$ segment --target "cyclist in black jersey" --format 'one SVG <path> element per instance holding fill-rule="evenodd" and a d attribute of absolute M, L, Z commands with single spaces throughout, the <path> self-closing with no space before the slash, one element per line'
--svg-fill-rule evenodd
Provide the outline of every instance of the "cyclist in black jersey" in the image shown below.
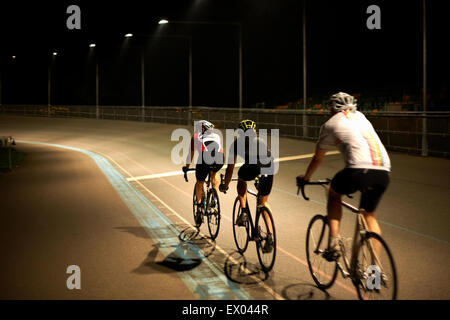
<path fill-rule="evenodd" d="M 244 163 L 238 172 L 238 179 L 237 190 L 242 211 L 242 213 L 237 219 L 237 224 L 241 226 L 244 225 L 247 215 L 243 214 L 244 210 L 248 214 L 247 201 L 247 181 L 252 181 L 259 176 L 258 195 L 258 205 L 269 207 L 267 201 L 273 185 L 274 165 L 274 160 L 266 143 L 262 139 L 257 136 L 256 129 L 256 123 L 250 119 L 241 121 L 238 129 L 239 135 L 229 148 L 228 165 L 226 171 L 224 184 L 220 185 L 220 191 L 224 192 L 227 190 L 232 177 L 238 155 L 244 160 Z M 271 233 L 273 233 L 273 228 L 270 220 L 264 217 Z M 270 246 L 270 241 L 267 242 Z"/>

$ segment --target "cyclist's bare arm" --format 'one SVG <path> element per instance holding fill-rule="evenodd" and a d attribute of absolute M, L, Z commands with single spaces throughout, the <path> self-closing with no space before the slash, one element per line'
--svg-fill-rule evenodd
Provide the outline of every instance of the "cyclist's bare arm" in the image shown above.
<path fill-rule="evenodd" d="M 319 167 L 327 151 L 328 150 L 320 148 L 317 144 L 316 148 L 315 153 L 308 167 L 304 176 L 304 180 L 309 181 L 311 177 L 314 173 Z"/>
<path fill-rule="evenodd" d="M 194 142 L 192 138 L 190 146 L 190 151 L 186 159 L 186 167 L 189 168 L 194 156 Z"/>
<path fill-rule="evenodd" d="M 231 181 L 234 169 L 236 160 L 237 157 L 235 155 L 233 162 L 234 163 L 229 163 L 226 170 L 225 181 L 225 186 L 228 187 L 230 182 Z"/>

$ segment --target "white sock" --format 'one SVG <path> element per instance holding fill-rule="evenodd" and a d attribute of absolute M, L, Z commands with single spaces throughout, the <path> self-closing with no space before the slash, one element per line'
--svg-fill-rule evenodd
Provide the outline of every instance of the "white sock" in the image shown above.
<path fill-rule="evenodd" d="M 329 240 L 329 248 L 335 249 L 336 248 L 339 246 L 339 241 L 340 237 L 339 235 L 336 237 L 330 237 Z"/>

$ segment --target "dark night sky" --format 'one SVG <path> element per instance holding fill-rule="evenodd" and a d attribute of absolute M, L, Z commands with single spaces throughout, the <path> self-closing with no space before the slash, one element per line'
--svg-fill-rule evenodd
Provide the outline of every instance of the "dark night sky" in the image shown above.
<path fill-rule="evenodd" d="M 0 3 L 1 65 L 3 92 L 3 103 L 47 104 L 47 70 L 53 50 L 59 52 L 52 65 L 53 104 L 95 104 L 95 51 L 99 60 L 100 80 L 100 105 L 140 105 L 140 69 L 139 46 L 146 45 L 146 102 L 150 105 L 188 105 L 188 40 L 180 38 L 142 39 L 137 37 L 125 40 L 123 36 L 127 32 L 149 35 L 176 35 L 193 36 L 193 104 L 203 106 L 238 107 L 238 29 L 232 26 L 156 25 L 159 18 L 166 17 L 170 20 L 221 21 L 240 21 L 243 27 L 244 107 L 263 101 L 270 105 L 279 105 L 300 99 L 302 95 L 302 0 L 205 0 L 93 1 L 17 1 Z M 370 96 L 377 94 L 401 97 L 405 93 L 419 95 L 422 82 L 422 0 L 398 1 L 334 1 L 316 0 L 307 2 L 308 78 L 309 96 L 320 97 L 337 91 L 358 92 Z M 443 1 L 428 0 L 429 84 L 432 95 L 437 96 L 443 86 L 448 86 L 449 65 L 448 30 Z M 366 25 L 366 9 L 371 3 L 381 7 L 382 30 L 367 30 Z M 66 25 L 66 7 L 75 3 L 81 7 L 81 30 L 67 30 Z M 91 41 L 98 45 L 94 50 L 88 47 Z M 17 59 L 13 61 L 11 55 L 16 55 Z"/>

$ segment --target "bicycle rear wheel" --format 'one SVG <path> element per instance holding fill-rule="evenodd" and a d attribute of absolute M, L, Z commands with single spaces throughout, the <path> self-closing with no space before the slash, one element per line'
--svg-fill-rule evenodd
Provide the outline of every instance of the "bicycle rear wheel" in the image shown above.
<path fill-rule="evenodd" d="M 210 234 L 212 240 L 216 239 L 219 232 L 221 219 L 220 206 L 219 198 L 216 190 L 213 187 L 208 194 L 207 208 L 206 212 L 207 212 L 208 227 Z"/>
<path fill-rule="evenodd" d="M 328 224 L 327 217 L 321 215 L 317 215 L 312 218 L 309 224 L 307 231 L 306 246 L 306 251 L 308 266 L 314 281 L 320 289 L 326 289 L 332 286 L 337 276 L 338 267 L 337 265 L 337 261 L 327 261 L 323 255 L 328 246 L 329 229 Z"/>
<path fill-rule="evenodd" d="M 358 251 L 355 280 L 355 286 L 357 287 L 358 297 L 362 300 L 395 300 L 397 297 L 397 275 L 393 257 L 386 243 L 381 236 L 375 233 L 368 232 L 362 240 Z"/>
<path fill-rule="evenodd" d="M 197 199 L 195 191 L 195 187 L 194 189 L 193 196 L 193 211 L 194 223 L 197 228 L 199 228 L 200 227 L 202 223 L 197 223 L 197 207 L 202 207 L 204 202 L 204 191 L 203 193 L 202 200 L 199 205 L 198 203 L 197 205 Z"/>
<path fill-rule="evenodd" d="M 235 223 L 238 217 L 242 210 L 241 207 L 239 200 L 239 197 L 236 197 L 236 199 L 234 203 L 233 212 L 233 232 L 235 243 L 237 248 L 240 253 L 244 253 L 246 250 L 248 246 L 249 238 L 249 223 L 250 219 L 246 219 L 244 226 L 239 226 Z"/>
<path fill-rule="evenodd" d="M 258 212 L 256 218 L 256 222 L 255 224 L 257 233 L 256 236 L 256 245 L 258 258 L 263 270 L 267 272 L 273 268 L 275 262 L 276 252 L 276 236 L 274 220 L 270 211 L 267 207 L 261 207 Z M 271 233 L 268 225 L 266 220 L 264 216 L 269 220 L 272 227 L 273 232 Z M 272 244 L 267 248 L 269 238 L 267 237 L 271 237 Z"/>

